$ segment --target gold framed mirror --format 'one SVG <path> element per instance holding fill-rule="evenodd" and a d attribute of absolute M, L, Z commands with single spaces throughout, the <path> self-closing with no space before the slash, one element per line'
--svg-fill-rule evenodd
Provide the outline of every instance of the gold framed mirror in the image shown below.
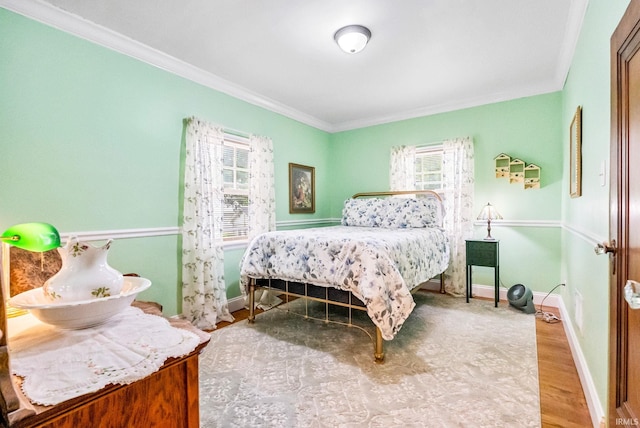
<path fill-rule="evenodd" d="M 575 198 L 581 196 L 581 143 L 582 131 L 581 122 L 582 110 L 581 106 L 578 106 L 571 123 L 570 128 L 570 169 L 569 173 L 570 177 L 570 197 Z"/>

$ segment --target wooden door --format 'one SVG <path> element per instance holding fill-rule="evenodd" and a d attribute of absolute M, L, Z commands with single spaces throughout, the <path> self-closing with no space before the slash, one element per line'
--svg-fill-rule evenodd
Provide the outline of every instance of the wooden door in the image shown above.
<path fill-rule="evenodd" d="M 612 254 L 612 265 L 610 279 L 610 351 L 608 426 L 640 426 L 640 310 L 632 310 L 624 298 L 623 289 L 628 278 L 640 281 L 640 54 L 640 0 L 632 0 L 626 12 L 611 38 L 611 95 L 612 105 L 610 236 L 612 247 L 617 247 Z"/>

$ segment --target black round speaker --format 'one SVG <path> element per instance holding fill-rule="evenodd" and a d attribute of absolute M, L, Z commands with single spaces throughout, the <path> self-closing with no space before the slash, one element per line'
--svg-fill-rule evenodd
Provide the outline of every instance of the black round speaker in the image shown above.
<path fill-rule="evenodd" d="M 522 284 L 516 284 L 509 288 L 507 294 L 507 298 L 510 305 L 514 307 L 527 313 L 535 313 L 535 307 L 533 303 L 533 293 L 529 288 Z"/>

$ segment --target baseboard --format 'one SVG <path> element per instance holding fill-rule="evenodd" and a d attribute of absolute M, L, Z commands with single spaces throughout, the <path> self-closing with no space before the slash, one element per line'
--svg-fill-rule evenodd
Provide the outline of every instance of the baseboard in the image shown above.
<path fill-rule="evenodd" d="M 533 292 L 534 303 L 537 307 L 544 301 L 544 306 L 548 306 L 558 308 L 559 304 L 560 295 L 551 293 L 547 296 L 548 293 L 538 292 Z M 493 286 L 474 284 L 472 288 L 472 295 L 474 296 L 493 299 L 494 297 L 495 290 Z M 499 300 L 507 302 L 507 293 L 508 289 L 501 287 L 499 290 Z"/>
<path fill-rule="evenodd" d="M 233 313 L 234 312 L 245 308 L 245 300 L 243 296 L 240 296 L 229 299 L 228 302 L 229 311 Z"/>
<path fill-rule="evenodd" d="M 228 299 L 228 307 L 230 312 L 232 313 L 245 308 L 245 300 L 242 296 L 238 296 L 230 299 Z M 170 318 L 186 319 L 184 318 L 186 318 L 182 313 L 171 316 Z"/>
<path fill-rule="evenodd" d="M 564 328 L 583 389 L 594 428 L 600 428 L 602 420 L 607 418 L 605 414 L 592 378 L 585 358 L 581 348 L 569 314 L 562 298 L 560 298 L 558 307 Z"/>

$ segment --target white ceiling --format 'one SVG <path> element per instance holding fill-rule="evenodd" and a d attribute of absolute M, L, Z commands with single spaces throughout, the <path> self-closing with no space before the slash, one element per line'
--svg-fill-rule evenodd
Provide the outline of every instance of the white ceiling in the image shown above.
<path fill-rule="evenodd" d="M 560 90 L 564 84 L 587 5 L 585 0 L 173 0 L 0 0 L 2 6 L 176 73 L 221 91 L 329 132 L 339 131 Z M 372 37 L 364 51 L 353 56 L 342 52 L 332 38 L 336 30 L 348 24 L 361 24 L 371 29 Z"/>

